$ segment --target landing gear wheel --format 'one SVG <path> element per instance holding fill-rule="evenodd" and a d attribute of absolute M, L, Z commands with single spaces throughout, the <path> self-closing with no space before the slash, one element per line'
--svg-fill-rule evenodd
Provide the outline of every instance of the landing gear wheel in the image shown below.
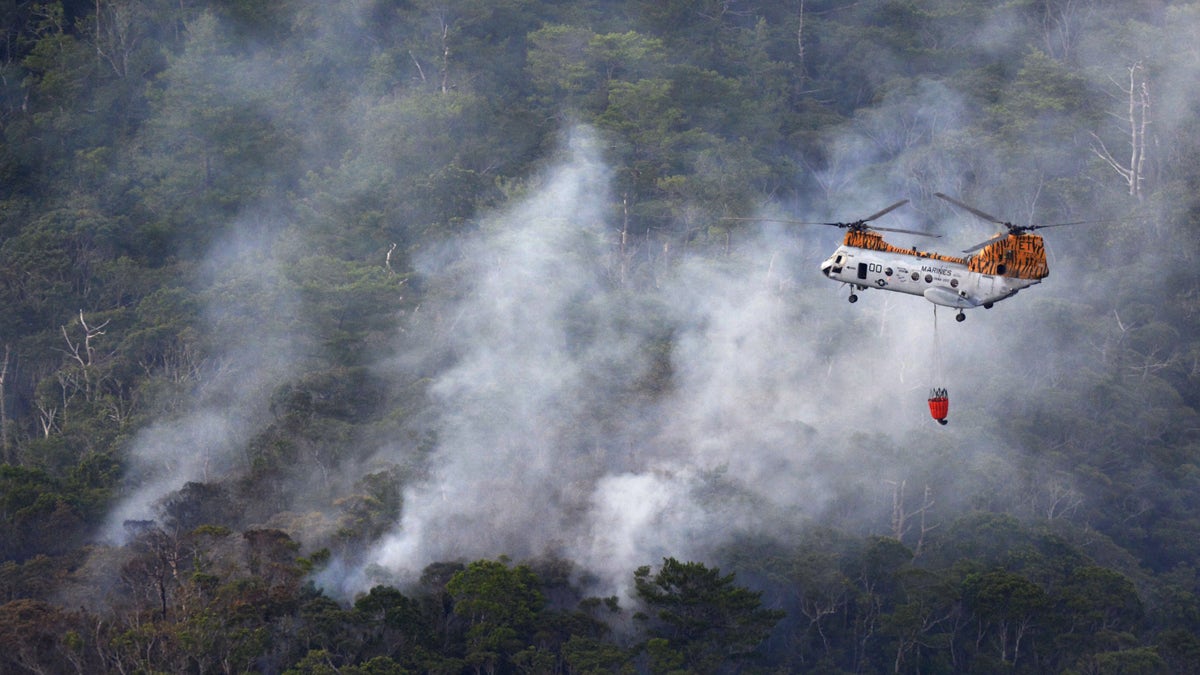
<path fill-rule="evenodd" d="M 989 303 L 986 303 L 983 305 L 985 309 L 990 309 L 993 307 L 993 303 Z"/>
<path fill-rule="evenodd" d="M 965 321 L 966 318 L 965 313 L 960 310 L 961 311 L 957 314 L 955 318 L 957 322 L 960 322 Z"/>
<path fill-rule="evenodd" d="M 851 293 L 849 296 L 848 301 L 853 304 L 857 302 L 858 298 L 857 294 Z"/>

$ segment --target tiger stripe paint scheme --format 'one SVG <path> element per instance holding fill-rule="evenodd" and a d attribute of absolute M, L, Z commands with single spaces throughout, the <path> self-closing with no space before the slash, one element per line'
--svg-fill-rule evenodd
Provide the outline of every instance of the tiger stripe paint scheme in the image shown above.
<path fill-rule="evenodd" d="M 969 257 L 958 257 L 897 247 L 884 241 L 880 233 L 863 229 L 847 230 L 843 244 L 821 266 L 822 273 L 830 279 L 843 282 L 861 290 L 873 287 L 921 296 L 935 304 L 963 309 L 982 305 L 987 307 L 1041 281 L 1049 274 L 1042 237 L 1028 233 L 1012 234 L 997 239 Z"/>

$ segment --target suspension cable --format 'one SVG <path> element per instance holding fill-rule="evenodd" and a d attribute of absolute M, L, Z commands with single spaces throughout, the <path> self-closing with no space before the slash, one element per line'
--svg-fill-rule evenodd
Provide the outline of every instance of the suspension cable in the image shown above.
<path fill-rule="evenodd" d="M 933 343 L 933 363 L 934 387 L 939 387 L 943 381 L 942 354 L 937 318 L 937 305 L 933 305 L 933 332 L 934 336 Z"/>

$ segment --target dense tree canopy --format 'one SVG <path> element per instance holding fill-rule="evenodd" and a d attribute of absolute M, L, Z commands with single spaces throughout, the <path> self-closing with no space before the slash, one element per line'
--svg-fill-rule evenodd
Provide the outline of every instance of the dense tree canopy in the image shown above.
<path fill-rule="evenodd" d="M 367 0 L 352 3 L 167 0 L 40 0 L 0 4 L 0 671 L 9 672 L 517 673 L 904 672 L 1196 672 L 1200 657 L 1200 236 L 1199 3 L 753 0 Z M 804 276 L 834 240 L 757 223 L 756 216 L 820 220 L 863 216 L 898 198 L 911 197 L 912 226 L 955 235 L 969 228 L 930 197 L 942 190 L 1017 222 L 1092 222 L 1053 239 L 1054 277 L 1016 300 L 1026 311 L 946 359 L 974 373 L 979 405 L 938 436 L 878 414 L 887 358 L 903 381 L 919 358 L 891 309 L 830 314 Z M 850 400 L 862 408 L 852 427 L 817 413 Z M 781 458 L 803 452 L 805 472 Z"/>

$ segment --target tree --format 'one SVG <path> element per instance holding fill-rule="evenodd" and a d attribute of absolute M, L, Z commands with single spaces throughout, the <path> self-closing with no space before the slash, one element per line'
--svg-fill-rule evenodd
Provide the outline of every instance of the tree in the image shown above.
<path fill-rule="evenodd" d="M 881 632 L 892 636 L 896 644 L 893 672 L 901 672 L 914 653 L 919 664 L 919 657 L 944 649 L 954 637 L 951 630 L 959 612 L 960 599 L 956 585 L 948 575 L 922 569 L 911 569 L 901 574 L 902 596 L 892 611 L 881 618 Z"/>
<path fill-rule="evenodd" d="M 1144 609 L 1133 583 L 1125 576 L 1114 570 L 1094 565 L 1085 565 L 1072 570 L 1063 583 L 1050 597 L 1059 616 L 1057 623 L 1061 626 L 1059 643 L 1063 645 L 1076 645 L 1079 650 L 1094 651 L 1124 648 L 1134 642 L 1144 616 Z"/>
<path fill-rule="evenodd" d="M 5 384 L 8 376 L 11 359 L 11 346 L 6 343 L 3 349 L 3 356 L 0 360 L 0 463 L 16 464 L 11 453 L 8 408 L 8 399 Z"/>
<path fill-rule="evenodd" d="M 561 649 L 563 660 L 573 672 L 582 675 L 605 675 L 613 673 L 628 675 L 635 672 L 629 652 L 610 642 L 598 639 L 572 635 Z"/>
<path fill-rule="evenodd" d="M 416 668 L 421 667 L 421 657 L 434 647 L 433 632 L 428 619 L 422 612 L 419 603 L 391 587 L 377 586 L 354 602 L 354 611 L 358 623 L 366 628 L 367 634 L 363 637 L 360 652 L 370 656 L 392 658 L 403 664 Z"/>
<path fill-rule="evenodd" d="M 1122 120 L 1122 125 L 1128 138 L 1128 159 L 1120 160 L 1111 153 L 1102 138 L 1094 132 L 1090 133 L 1094 140 L 1092 151 L 1119 174 L 1127 186 L 1129 195 L 1140 200 L 1143 196 L 1148 146 L 1147 130 L 1152 121 L 1150 85 L 1144 74 L 1144 66 L 1140 63 L 1136 63 L 1128 67 L 1128 82 L 1123 91 L 1123 95 L 1127 101 L 1127 109 L 1123 116 L 1114 116 Z"/>
<path fill-rule="evenodd" d="M 997 662 L 1006 666 L 1015 666 L 1021 654 L 1022 642 L 1035 628 L 1049 606 L 1048 598 L 1041 588 L 1019 575 L 1003 570 L 969 575 L 963 582 L 962 591 L 964 603 L 975 619 L 977 628 L 976 647 L 982 649 L 987 641 L 997 652 Z"/>
<path fill-rule="evenodd" d="M 538 588 L 538 580 L 528 566 L 521 565 L 510 568 L 504 560 L 478 560 L 456 574 L 446 585 L 446 589 L 454 599 L 454 613 L 467 621 L 467 662 L 478 672 L 494 673 L 527 644 L 537 615 L 543 607 L 544 599 Z"/>
<path fill-rule="evenodd" d="M 783 573 L 788 589 L 793 593 L 800 613 L 806 622 L 802 621 L 800 625 L 804 626 L 801 658 L 807 659 L 808 645 L 819 639 L 819 648 L 814 644 L 812 648 L 819 658 L 830 658 L 836 636 L 832 633 L 831 624 L 836 624 L 838 616 L 845 613 L 850 599 L 851 582 L 839 567 L 836 553 L 813 546 L 811 550 L 800 552 L 789 561 Z M 822 542 L 827 547 L 833 542 Z"/>
<path fill-rule="evenodd" d="M 295 159 L 299 134 L 287 129 L 288 118 L 273 109 L 282 93 L 271 88 L 278 83 L 264 73 L 265 64 L 239 58 L 215 14 L 206 13 L 187 23 L 187 40 L 183 50 L 173 57 L 161 76 L 162 88 L 155 90 L 153 115 L 141 129 L 136 160 L 140 184 L 139 203 L 157 220 L 176 223 L 206 224 L 211 227 L 176 228 L 177 245 L 198 244 L 202 249 L 240 209 L 274 194 L 299 177 L 293 174 L 304 166 Z"/>
<path fill-rule="evenodd" d="M 295 285 L 301 297 L 302 308 L 317 339 L 340 356 L 339 362 L 352 362 L 367 358 L 352 353 L 352 349 L 377 348 L 379 336 L 394 326 L 402 299 L 401 290 L 403 279 L 387 273 L 382 265 L 354 263 L 327 256 L 309 256 L 290 264 L 284 273 Z"/>
<path fill-rule="evenodd" d="M 852 598 L 852 605 L 849 617 L 853 622 L 853 646 L 855 668 L 861 668 L 881 657 L 877 638 L 883 616 L 893 610 L 896 603 L 900 601 L 900 585 L 901 573 L 909 569 L 914 553 L 898 540 L 888 537 L 873 536 L 869 538 L 861 551 L 845 560 L 846 575 L 852 582 L 856 592 Z"/>
<path fill-rule="evenodd" d="M 23 599 L 0 605 L 0 670 L 13 673 L 24 672 L 37 673 L 96 672 L 102 667 L 85 648 L 84 625 L 78 618 L 46 602 Z"/>
<path fill-rule="evenodd" d="M 94 75 L 94 59 L 90 58 L 87 47 L 77 39 L 61 0 L 32 4 L 32 32 L 24 37 L 33 41 L 32 47 L 21 63 L 29 74 L 26 81 L 27 91 L 34 94 L 25 101 L 32 103 L 34 113 L 31 119 L 36 132 L 29 137 L 42 153 L 38 159 L 44 161 L 43 169 L 54 169 L 53 177 L 58 178 L 67 170 L 69 159 L 80 141 L 83 129 L 92 121 L 87 109 L 77 106 L 75 102 L 88 99 L 90 92 L 89 81 Z"/>
<path fill-rule="evenodd" d="M 664 558 L 662 566 L 652 575 L 650 566 L 642 566 L 633 574 L 637 596 L 651 613 L 639 615 L 647 622 L 650 640 L 666 640 L 667 644 L 648 642 L 647 647 L 668 647 L 684 656 L 683 665 L 701 672 L 710 672 L 725 662 L 748 658 L 784 616 L 784 611 L 761 608 L 761 592 L 754 592 L 734 584 L 735 574 L 722 576 L 717 568 L 710 569 L 700 562 L 682 563 L 673 558 Z"/>

